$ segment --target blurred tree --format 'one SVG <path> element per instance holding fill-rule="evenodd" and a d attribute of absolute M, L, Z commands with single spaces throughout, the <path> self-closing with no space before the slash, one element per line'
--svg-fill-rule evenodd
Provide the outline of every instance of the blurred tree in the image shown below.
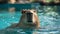
<path fill-rule="evenodd" d="M 8 0 L 0 0 L 0 4 L 4 4 L 8 3 Z"/>

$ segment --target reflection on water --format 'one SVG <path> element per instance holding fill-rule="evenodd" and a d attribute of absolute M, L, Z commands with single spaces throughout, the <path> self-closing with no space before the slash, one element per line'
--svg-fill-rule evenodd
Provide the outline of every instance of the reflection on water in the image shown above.
<path fill-rule="evenodd" d="M 44 25 L 44 27 L 46 26 L 46 28 L 60 28 L 59 26 L 60 26 L 59 23 L 60 21 L 59 20 L 60 20 L 59 10 L 60 9 L 59 6 L 42 6 L 43 8 L 40 8 L 42 10 L 42 12 L 41 11 L 39 11 L 40 13 L 38 14 L 41 20 L 41 23 L 43 23 L 41 24 L 43 26 Z M 59 8 L 59 9 L 58 9 Z M 41 13 L 41 14 L 40 13 Z"/>
<path fill-rule="evenodd" d="M 0 31 L 1 34 L 12 34 L 10 33 L 15 34 L 60 34 L 60 11 L 59 13 L 60 9 L 60 6 L 40 6 L 35 8 L 39 8 L 36 10 L 38 10 L 38 14 L 40 22 L 40 24 L 41 28 L 37 30 L 28 29 L 22 30 L 24 29 L 8 29 Z M 9 26 L 14 23 L 18 23 L 21 15 L 22 14 L 18 11 L 12 14 L 8 13 L 9 12 L 4 13 L 0 13 L 0 29 L 3 29 L 7 27 L 8 26 Z"/>
<path fill-rule="evenodd" d="M 22 29 L 6 29 L 8 30 L 4 30 L 0 31 L 1 34 L 60 34 L 60 31 L 56 30 L 54 30 L 42 29 L 35 30 L 31 29 L 24 29 L 26 30 Z"/>

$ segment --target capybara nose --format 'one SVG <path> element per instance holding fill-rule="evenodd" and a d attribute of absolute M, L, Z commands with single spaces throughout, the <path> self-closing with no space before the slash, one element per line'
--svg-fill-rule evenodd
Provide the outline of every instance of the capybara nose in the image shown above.
<path fill-rule="evenodd" d="M 29 12 L 27 14 L 27 22 L 32 22 L 30 23 L 34 22 L 32 20 L 33 14 Z"/>

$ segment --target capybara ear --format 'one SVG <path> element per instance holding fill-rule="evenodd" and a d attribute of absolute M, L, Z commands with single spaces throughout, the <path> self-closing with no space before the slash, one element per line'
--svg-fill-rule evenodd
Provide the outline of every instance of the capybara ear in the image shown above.
<path fill-rule="evenodd" d="M 27 12 L 26 11 L 26 10 L 22 10 L 22 14 Z"/>

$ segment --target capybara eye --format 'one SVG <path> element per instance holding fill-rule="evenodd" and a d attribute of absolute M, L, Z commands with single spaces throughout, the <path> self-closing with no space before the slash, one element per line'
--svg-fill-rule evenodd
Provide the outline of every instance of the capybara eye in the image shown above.
<path fill-rule="evenodd" d="M 22 13 L 26 13 L 27 12 L 23 10 Z"/>

